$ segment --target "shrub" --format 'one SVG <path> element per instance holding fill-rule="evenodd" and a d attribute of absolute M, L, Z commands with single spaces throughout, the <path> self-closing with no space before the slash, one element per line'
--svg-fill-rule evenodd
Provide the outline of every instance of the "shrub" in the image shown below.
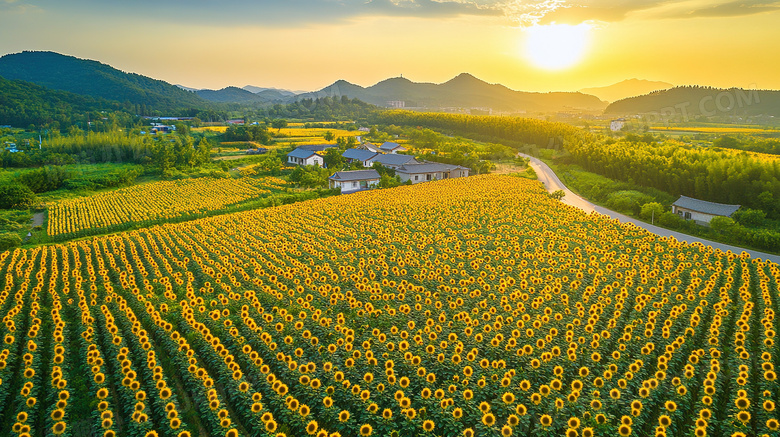
<path fill-rule="evenodd" d="M 765 211 L 746 208 L 737 211 L 732 215 L 733 219 L 738 223 L 744 226 L 758 226 L 762 225 L 767 215 Z"/>
<path fill-rule="evenodd" d="M 685 220 L 678 215 L 670 211 L 662 213 L 658 220 L 659 224 L 662 226 L 675 229 L 683 227 L 685 224 Z"/>
<path fill-rule="evenodd" d="M 646 219 L 659 218 L 664 212 L 664 206 L 657 202 L 650 202 L 642 205 L 640 212 L 640 217 Z"/>
<path fill-rule="evenodd" d="M 652 197 L 635 190 L 624 190 L 611 193 L 607 196 L 606 204 L 608 207 L 617 211 L 632 214 L 638 214 L 640 211 L 640 205 L 655 201 Z"/>
<path fill-rule="evenodd" d="M 0 208 L 4 209 L 19 208 L 26 208 L 32 205 L 36 199 L 35 195 L 31 189 L 25 185 L 16 183 L 17 184 L 8 184 L 0 186 Z"/>
<path fill-rule="evenodd" d="M 22 242 L 21 238 L 18 234 L 12 233 L 7 233 L 3 234 L 0 234 L 0 252 L 8 250 L 17 247 L 21 246 Z"/>

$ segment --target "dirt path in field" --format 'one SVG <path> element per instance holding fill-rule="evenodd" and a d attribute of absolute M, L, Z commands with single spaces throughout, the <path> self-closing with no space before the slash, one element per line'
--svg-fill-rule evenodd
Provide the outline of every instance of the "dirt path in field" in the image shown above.
<path fill-rule="evenodd" d="M 738 254 L 745 250 L 752 257 L 770 261 L 780 264 L 780 256 L 703 239 L 667 229 L 652 225 L 594 204 L 577 195 L 567 188 L 549 166 L 537 158 L 518 152 L 518 156 L 530 158 L 529 165 L 536 171 L 539 181 L 543 182 L 549 193 L 562 189 L 565 194 L 562 202 L 580 209 L 587 213 L 595 212 L 617 220 L 623 223 L 631 223 L 659 236 L 673 237 L 679 241 L 685 241 L 689 243 L 697 242 L 725 252 L 730 251 Z"/>
<path fill-rule="evenodd" d="M 44 222 L 45 218 L 45 213 L 43 212 L 38 212 L 33 215 L 32 220 L 31 227 L 42 226 Z"/>

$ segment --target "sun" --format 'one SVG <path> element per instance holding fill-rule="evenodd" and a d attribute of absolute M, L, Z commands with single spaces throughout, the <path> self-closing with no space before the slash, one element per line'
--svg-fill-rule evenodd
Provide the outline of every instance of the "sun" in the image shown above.
<path fill-rule="evenodd" d="M 538 68 L 549 70 L 561 70 L 573 66 L 582 60 L 588 47 L 590 32 L 590 26 L 585 23 L 575 25 L 557 24 L 553 23 L 548 25 L 536 25 L 526 29 L 525 54 L 529 61 Z"/>

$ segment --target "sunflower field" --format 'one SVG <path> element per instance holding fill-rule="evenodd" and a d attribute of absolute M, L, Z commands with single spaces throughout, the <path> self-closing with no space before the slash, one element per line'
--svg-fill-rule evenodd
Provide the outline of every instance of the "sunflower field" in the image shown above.
<path fill-rule="evenodd" d="M 780 269 L 776 264 L 660 237 L 598 215 L 588 215 L 549 198 L 540 183 L 508 176 L 484 175 L 360 193 L 161 226 L 68 243 L 0 253 L 0 314 L 3 326 L 0 348 L 0 436 L 213 436 L 736 436 L 779 435 L 776 326 Z"/>
<path fill-rule="evenodd" d="M 48 235 L 69 238 L 77 237 L 100 231 L 121 230 L 132 224 L 152 224 L 172 219 L 191 217 L 222 209 L 227 206 L 270 194 L 274 190 L 284 189 L 288 186 L 287 182 L 276 177 L 231 179 L 202 177 L 198 178 L 169 181 L 161 181 L 105 192 L 90 196 L 60 201 L 49 207 L 47 231 Z"/>

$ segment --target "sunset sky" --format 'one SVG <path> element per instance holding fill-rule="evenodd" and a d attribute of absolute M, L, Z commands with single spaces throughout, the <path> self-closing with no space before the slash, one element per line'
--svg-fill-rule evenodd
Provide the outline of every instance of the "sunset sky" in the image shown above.
<path fill-rule="evenodd" d="M 780 1 L 537 0 L 531 1 L 459 0 L 193 0 L 131 1 L 79 0 L 0 0 L 0 54 L 42 49 L 100 61 L 120 69 L 195 88 L 253 85 L 301 90 L 317 90 L 341 78 L 364 87 L 400 74 L 414 81 L 441 83 L 465 71 L 491 83 L 501 83 L 515 90 L 539 91 L 570 90 L 607 85 L 630 78 L 666 81 L 678 85 L 692 84 L 780 89 L 780 25 Z"/>

